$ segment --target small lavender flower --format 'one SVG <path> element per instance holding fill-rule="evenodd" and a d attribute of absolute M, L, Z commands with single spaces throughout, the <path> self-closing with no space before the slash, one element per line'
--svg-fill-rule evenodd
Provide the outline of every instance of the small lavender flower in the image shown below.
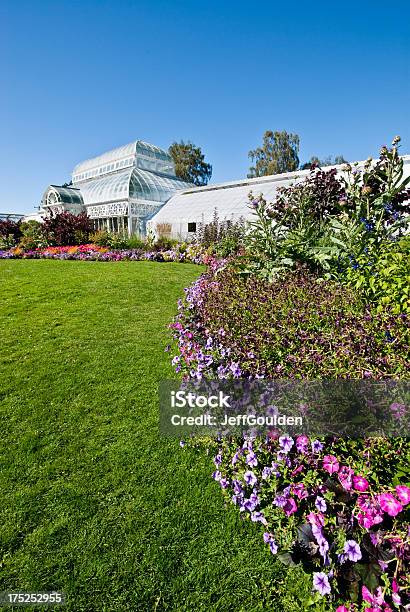
<path fill-rule="evenodd" d="M 328 541 L 324 538 L 323 537 L 319 543 L 319 551 L 321 555 L 325 558 L 327 557 L 327 553 L 329 549 L 329 545 Z"/>
<path fill-rule="evenodd" d="M 255 475 L 252 471 L 246 471 L 244 475 L 244 480 L 246 484 L 250 486 L 254 486 L 257 482 L 257 479 Z"/>
<path fill-rule="evenodd" d="M 251 521 L 254 522 L 260 522 L 265 525 L 267 524 L 267 522 L 262 512 L 252 512 L 251 517 Z"/>
<path fill-rule="evenodd" d="M 262 473 L 262 479 L 265 480 L 266 480 L 271 476 L 272 472 L 272 468 L 268 467 L 264 467 Z"/>
<path fill-rule="evenodd" d="M 241 483 L 237 480 L 233 480 L 232 484 L 234 493 L 237 495 L 241 494 L 243 491 Z"/>
<path fill-rule="evenodd" d="M 257 458 L 255 453 L 252 451 L 248 453 L 246 460 L 247 465 L 248 465 L 251 467 L 256 467 L 258 464 Z"/>
<path fill-rule="evenodd" d="M 230 370 L 235 378 L 239 378 L 241 376 L 242 372 L 238 363 L 232 362 L 230 366 Z"/>
<path fill-rule="evenodd" d="M 312 452 L 314 453 L 318 453 L 322 451 L 324 447 L 324 445 L 318 440 L 316 440 L 312 442 Z"/>
<path fill-rule="evenodd" d="M 349 560 L 355 562 L 359 561 L 362 557 L 361 551 L 359 546 L 357 542 L 353 540 L 347 540 L 344 547 L 344 552 Z"/>
<path fill-rule="evenodd" d="M 315 572 L 313 578 L 313 588 L 319 592 L 323 596 L 331 593 L 331 589 L 328 577 L 324 572 Z"/>
<path fill-rule="evenodd" d="M 222 456 L 219 452 L 214 458 L 214 463 L 216 467 L 219 467 L 221 464 L 222 460 Z"/>
<path fill-rule="evenodd" d="M 272 554 L 276 554 L 278 551 L 278 547 L 274 541 L 270 541 L 272 542 L 269 542 L 269 547 Z"/>
<path fill-rule="evenodd" d="M 316 499 L 315 504 L 316 508 L 321 512 L 325 512 L 327 510 L 327 506 L 326 502 L 323 497 L 318 496 Z"/>
<path fill-rule="evenodd" d="M 287 501 L 287 497 L 285 495 L 281 494 L 277 494 L 274 499 L 272 503 L 278 507 L 284 507 Z"/>
<path fill-rule="evenodd" d="M 294 444 L 294 439 L 289 436 L 284 435 L 286 436 L 283 436 L 279 437 L 279 445 L 284 452 L 287 453 L 290 451 Z"/>

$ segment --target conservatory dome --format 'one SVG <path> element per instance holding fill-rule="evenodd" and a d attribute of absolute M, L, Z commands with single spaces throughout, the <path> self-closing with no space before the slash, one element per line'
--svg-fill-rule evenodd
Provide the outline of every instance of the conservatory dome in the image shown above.
<path fill-rule="evenodd" d="M 42 205 L 44 212 L 67 210 L 76 214 L 84 210 L 93 219 L 96 229 L 107 229 L 113 231 L 125 231 L 144 234 L 147 220 L 157 212 L 172 195 L 192 185 L 176 177 L 174 163 L 169 153 L 161 148 L 139 140 L 130 143 L 89 159 L 76 165 L 72 174 L 72 185 L 65 187 L 50 185 L 43 196 Z"/>
<path fill-rule="evenodd" d="M 45 211 L 60 212 L 64 210 L 77 214 L 84 210 L 82 194 L 78 188 L 65 187 L 54 185 L 50 185 L 43 194 L 42 205 Z"/>

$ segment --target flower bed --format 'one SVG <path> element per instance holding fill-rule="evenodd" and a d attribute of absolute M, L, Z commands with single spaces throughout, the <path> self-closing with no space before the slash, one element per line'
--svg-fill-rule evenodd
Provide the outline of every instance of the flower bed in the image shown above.
<path fill-rule="evenodd" d="M 0 250 L 0 259 L 49 259 L 70 260 L 93 261 L 141 261 L 174 262 L 202 264 L 210 263 L 211 258 L 203 254 L 200 248 L 189 245 L 185 248 L 176 247 L 172 249 L 164 250 L 148 251 L 140 249 L 114 250 L 92 244 L 84 244 L 77 246 L 49 247 L 39 249 L 25 250 L 17 247 L 6 250 Z"/>
<path fill-rule="evenodd" d="M 313 594 L 307 605 L 313 605 L 325 597 L 336 606 L 338 611 L 357 610 L 360 602 L 372 611 L 403 609 L 410 604 L 410 583 L 408 571 L 410 556 L 410 488 L 400 482 L 407 477 L 406 467 L 410 454 L 410 443 L 402 439 L 389 440 L 378 438 L 350 442 L 334 439 L 323 441 L 310 439 L 302 435 L 296 439 L 271 433 L 265 440 L 246 439 L 240 444 L 229 441 L 222 442 L 216 447 L 214 479 L 219 483 L 225 496 L 253 521 L 264 526 L 263 540 L 270 552 L 289 565 L 300 563 L 313 574 L 312 582 Z"/>
<path fill-rule="evenodd" d="M 320 609 L 354 610 L 389 611 L 410 605 L 408 572 L 410 557 L 410 486 L 408 474 L 410 443 L 405 439 L 370 438 L 358 440 L 329 437 L 321 439 L 281 436 L 273 429 L 266 438 L 230 438 L 213 442 L 194 438 L 190 444 L 214 454 L 215 470 L 213 475 L 228 501 L 236 505 L 242 515 L 263 526 L 261 534 L 269 552 L 289 565 L 300 563 L 312 574 L 312 596 L 304 604 Z M 381 379 L 406 377 L 409 365 L 408 344 L 408 316 L 368 306 L 349 288 L 304 274 L 293 274 L 273 284 L 255 276 L 241 277 L 232 267 L 214 263 L 213 268 L 186 289 L 185 299 L 179 301 L 179 312 L 171 327 L 178 348 L 172 359 L 175 370 L 186 379 L 328 378 Z"/>
<path fill-rule="evenodd" d="M 409 337 L 408 315 L 364 307 L 362 301 L 350 289 L 328 281 L 318 282 L 314 277 L 303 275 L 290 275 L 285 279 L 272 284 L 257 277 L 241 278 L 230 267 L 202 276 L 186 291 L 186 300 L 179 303 L 179 314 L 172 326 L 179 349 L 173 360 L 177 371 L 191 378 L 211 377 L 224 378 L 282 377 L 287 378 L 400 378 L 409 371 L 408 347 Z"/>

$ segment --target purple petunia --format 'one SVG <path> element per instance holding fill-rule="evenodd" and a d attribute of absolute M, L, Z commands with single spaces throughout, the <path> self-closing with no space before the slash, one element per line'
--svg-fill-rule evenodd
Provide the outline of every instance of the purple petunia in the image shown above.
<path fill-rule="evenodd" d="M 246 458 L 246 463 L 251 467 L 256 467 L 258 464 L 257 458 L 255 453 L 252 451 L 250 452 L 249 452 Z"/>
<path fill-rule="evenodd" d="M 257 479 L 255 475 L 252 471 L 246 471 L 244 475 L 244 480 L 246 484 L 250 486 L 254 486 L 257 482 Z"/>
<path fill-rule="evenodd" d="M 272 554 L 276 554 L 278 551 L 278 547 L 274 541 L 270 541 L 269 543 L 269 547 Z"/>
<path fill-rule="evenodd" d="M 319 592 L 323 596 L 331 593 L 331 589 L 328 577 L 324 572 L 315 572 L 313 576 L 313 588 Z"/>
<path fill-rule="evenodd" d="M 344 552 L 349 560 L 355 562 L 359 561 L 362 557 L 361 551 L 359 546 L 357 542 L 354 540 L 347 540 L 344 547 Z"/>
<path fill-rule="evenodd" d="M 324 447 L 324 445 L 318 440 L 314 440 L 312 443 L 312 452 L 314 453 L 318 453 L 322 451 Z"/>
<path fill-rule="evenodd" d="M 321 512 L 325 512 L 327 510 L 327 506 L 326 502 L 323 497 L 317 496 L 315 503 L 316 508 Z"/>
<path fill-rule="evenodd" d="M 287 453 L 290 451 L 294 444 L 294 440 L 290 436 L 284 435 L 286 436 L 281 436 L 278 441 L 280 446 L 283 451 L 283 452 Z"/>

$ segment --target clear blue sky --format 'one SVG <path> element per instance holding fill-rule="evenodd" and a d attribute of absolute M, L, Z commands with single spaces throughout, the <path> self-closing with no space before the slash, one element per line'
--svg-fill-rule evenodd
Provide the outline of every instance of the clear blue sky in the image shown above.
<path fill-rule="evenodd" d="M 31 212 L 48 184 L 69 181 L 71 170 L 77 162 L 138 138 L 166 147 L 174 140 L 189 139 L 200 145 L 214 168 L 214 183 L 247 176 L 249 149 L 259 145 L 265 129 L 294 131 L 301 136 L 301 162 L 314 155 L 342 154 L 350 160 L 376 155 L 379 147 L 398 133 L 404 139 L 402 151 L 410 154 L 410 1 L 402 1 L 286 2 L 176 1 L 36 1 L 0 1 L 1 118 L 0 149 L 0 212 Z"/>

